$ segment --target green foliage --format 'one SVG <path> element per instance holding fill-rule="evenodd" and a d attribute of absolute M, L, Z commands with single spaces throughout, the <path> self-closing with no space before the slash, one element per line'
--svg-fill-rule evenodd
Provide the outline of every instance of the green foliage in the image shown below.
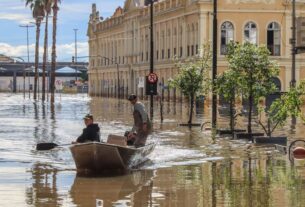
<path fill-rule="evenodd" d="M 88 76 L 87 71 L 81 71 L 81 77 L 83 81 L 88 81 Z"/>
<path fill-rule="evenodd" d="M 248 115 L 248 133 L 252 133 L 251 125 L 252 123 L 252 106 L 257 105 L 260 98 L 276 91 L 276 87 L 273 82 L 272 78 L 278 76 L 279 72 L 279 68 L 276 62 L 272 61 L 269 56 L 270 54 L 269 50 L 264 45 L 260 46 L 257 46 L 246 41 L 244 44 L 235 43 L 231 42 L 228 46 L 227 58 L 229 65 L 229 69 L 233 71 L 238 77 L 236 83 L 238 87 L 241 91 L 243 97 L 248 99 L 249 108 Z"/>
<path fill-rule="evenodd" d="M 283 126 L 286 122 L 287 118 L 292 116 L 301 118 L 304 122 L 304 118 L 301 112 L 301 107 L 303 104 L 301 97 L 304 94 L 305 90 L 305 81 L 301 81 L 301 82 L 298 86 L 294 88 L 290 88 L 290 90 L 280 98 L 274 101 L 271 105 L 269 109 L 266 113 L 267 123 L 264 125 L 261 119 L 261 115 L 263 110 L 264 109 L 260 108 L 260 114 L 258 123 L 260 124 L 268 136 L 271 136 L 275 129 L 279 126 Z"/>
<path fill-rule="evenodd" d="M 199 55 L 192 59 L 188 60 L 184 62 L 179 62 L 177 65 L 179 71 L 176 77 L 169 81 L 169 87 L 173 88 L 174 87 L 178 88 L 184 96 L 188 97 L 190 101 L 190 113 L 188 122 L 191 127 L 193 113 L 194 101 L 195 97 L 200 94 L 207 94 L 210 89 L 211 81 L 209 76 L 209 72 L 211 67 L 211 52 L 210 45 L 206 44 L 200 50 Z"/>
<path fill-rule="evenodd" d="M 209 45 L 204 45 L 200 51 L 198 56 L 193 59 L 190 59 L 184 62 L 179 62 L 177 65 L 179 72 L 175 78 L 169 81 L 169 86 L 173 88 L 173 87 L 177 87 L 186 97 L 195 96 L 201 94 L 207 94 L 210 88 L 211 82 L 209 75 L 209 71 L 211 67 L 211 51 Z"/>
<path fill-rule="evenodd" d="M 239 84 L 238 77 L 239 79 L 238 73 L 237 75 L 235 71 L 228 69 L 230 70 L 227 70 L 223 73 L 217 76 L 216 85 L 216 90 L 218 94 L 223 96 L 224 100 L 228 102 L 229 103 L 230 117 L 230 127 L 232 132 L 234 131 L 235 123 L 236 125 L 236 120 L 235 120 L 239 114 L 237 112 L 236 114 L 235 105 L 235 96 L 239 94 L 240 94 L 240 87 L 238 87 L 238 82 Z"/>
<path fill-rule="evenodd" d="M 236 79 L 238 86 L 239 86 L 244 97 L 247 98 L 252 94 L 255 102 L 257 103 L 260 97 L 264 96 L 273 92 L 275 92 L 276 88 L 271 78 L 278 76 L 279 72 L 279 67 L 275 61 L 270 60 L 270 53 L 266 46 L 257 46 L 248 42 L 243 44 L 235 43 L 230 43 L 228 47 L 227 59 L 229 64 L 229 69 L 235 72 L 239 76 Z"/>
<path fill-rule="evenodd" d="M 239 81 L 238 80 L 239 76 L 237 75 L 235 71 L 228 69 L 230 70 L 227 70 L 223 73 L 217 76 L 216 85 L 216 89 L 218 94 L 223 96 L 225 100 L 229 102 L 230 101 L 236 97 L 234 96 L 240 93 L 238 85 L 237 85 Z"/>
<path fill-rule="evenodd" d="M 25 2 L 26 6 L 30 8 L 32 10 L 32 14 L 33 18 L 41 17 L 40 21 L 44 18 L 45 14 L 44 16 L 44 8 L 43 1 L 41 0 L 25 0 Z"/>

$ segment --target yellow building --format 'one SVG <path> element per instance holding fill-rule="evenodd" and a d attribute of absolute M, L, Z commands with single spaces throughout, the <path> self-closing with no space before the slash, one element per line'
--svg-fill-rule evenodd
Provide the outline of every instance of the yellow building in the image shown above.
<path fill-rule="evenodd" d="M 150 16 L 149 7 L 144 6 L 144 0 L 126 0 L 123 8 L 117 8 L 112 17 L 104 19 L 100 17 L 95 4 L 93 4 L 88 29 L 90 62 L 89 67 L 89 91 L 90 95 L 116 96 L 118 89 L 118 81 L 120 88 L 120 94 L 135 93 L 142 97 L 145 92 L 143 81 L 145 76 L 149 74 L 150 44 Z M 225 57 L 227 43 L 232 40 L 240 42 L 249 41 L 256 44 L 266 44 L 270 50 L 272 58 L 279 62 L 281 69 L 279 77 L 282 92 L 288 89 L 291 78 L 291 47 L 290 43 L 292 19 L 290 1 L 286 0 L 218 0 L 218 74 L 226 69 L 227 65 Z M 173 56 L 183 59 L 195 56 L 200 45 L 212 41 L 213 5 L 213 0 L 160 0 L 154 4 L 154 70 L 159 77 L 159 82 L 166 85 L 168 80 L 177 73 Z M 296 80 L 305 79 L 305 64 L 304 55 L 298 54 L 296 61 Z M 305 0 L 297 0 L 296 16 L 305 16 Z M 181 95 L 173 89 L 165 89 L 165 96 L 175 98 Z"/>

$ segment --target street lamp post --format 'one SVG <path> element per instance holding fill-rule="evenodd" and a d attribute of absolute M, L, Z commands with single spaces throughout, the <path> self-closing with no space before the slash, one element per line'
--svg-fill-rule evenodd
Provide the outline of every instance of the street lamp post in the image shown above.
<path fill-rule="evenodd" d="M 151 75 L 154 71 L 154 51 L 153 30 L 153 16 L 154 2 L 159 1 L 157 0 L 145 0 L 145 4 L 147 7 L 150 3 L 150 73 Z M 151 121 L 153 118 L 153 94 L 150 94 L 150 115 Z"/>
<path fill-rule="evenodd" d="M 19 27 L 26 28 L 27 40 L 27 64 L 29 65 L 30 60 L 29 51 L 29 28 L 31 28 L 35 26 L 33 25 L 27 24 L 25 25 L 19 25 Z M 30 97 L 30 87 L 29 89 L 29 99 Z M 25 79 L 24 81 L 24 89 L 25 87 Z M 24 75 L 24 80 L 25 78 L 25 73 Z M 29 77 L 29 73 L 28 71 L 28 75 Z M 30 85 L 30 80 L 29 83 Z"/>
<path fill-rule="evenodd" d="M 75 81 L 77 81 L 77 33 L 78 29 L 73 29 L 75 33 L 75 62 L 76 66 L 75 71 Z"/>
<path fill-rule="evenodd" d="M 214 0 L 213 5 L 213 58 L 212 77 L 212 89 L 213 87 L 212 94 L 212 126 L 215 130 L 216 127 L 217 119 L 217 95 L 215 91 L 215 82 L 217 74 L 217 0 Z"/>
<path fill-rule="evenodd" d="M 295 67 L 296 55 L 296 51 L 297 53 L 296 46 L 296 15 L 295 0 L 292 0 L 292 37 L 290 41 L 291 42 L 292 50 L 291 48 L 292 54 L 292 62 L 291 77 L 291 81 L 290 85 L 293 89 L 294 88 L 296 84 L 295 75 L 296 65 Z"/>
<path fill-rule="evenodd" d="M 28 65 L 30 61 L 29 58 L 29 28 L 31 28 L 35 26 L 33 25 L 25 24 L 27 25 L 19 25 L 19 27 L 26 28 L 26 33 L 27 31 L 26 35 L 27 33 L 27 59 Z"/>

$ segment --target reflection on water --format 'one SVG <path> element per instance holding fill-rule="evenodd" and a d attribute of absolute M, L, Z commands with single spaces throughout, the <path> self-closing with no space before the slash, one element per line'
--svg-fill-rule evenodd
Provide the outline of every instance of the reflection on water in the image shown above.
<path fill-rule="evenodd" d="M 87 113 L 93 113 L 101 128 L 102 139 L 106 139 L 109 133 L 122 134 L 132 126 L 132 107 L 126 100 L 120 100 L 96 98 L 89 98 L 83 95 L 62 95 L 62 99 L 53 105 L 32 102 L 28 99 L 23 99 L 23 95 L 0 94 L 0 117 L 1 121 L 0 136 L 1 141 L 0 150 L 0 206 L 94 206 L 103 202 L 103 206 L 199 206 L 277 206 L 281 207 L 292 206 L 302 206 L 305 202 L 305 173 L 304 162 L 298 162 L 294 167 L 290 164 L 286 156 L 275 151 L 273 147 L 264 146 L 260 147 L 253 147 L 248 141 L 240 140 L 232 140 L 228 137 L 217 138 L 213 141 L 211 131 L 202 131 L 198 128 L 188 128 L 178 127 L 178 123 L 188 120 L 188 107 L 180 102 L 172 103 L 164 103 L 164 121 L 161 125 L 158 102 L 155 106 L 154 135 L 149 139 L 158 141 L 158 145 L 150 157 L 150 161 L 146 163 L 138 170 L 128 175 L 116 177 L 96 178 L 84 178 L 76 176 L 75 166 L 70 151 L 65 147 L 43 152 L 35 150 L 35 145 L 40 142 L 54 142 L 60 144 L 70 143 L 81 133 L 83 126 L 82 116 Z M 302 123 L 298 121 L 295 126 L 290 123 L 276 133 L 283 134 L 292 129 L 294 133 L 288 136 L 290 142 L 297 138 L 301 138 L 305 132 L 305 128 Z M 202 123 L 210 120 L 210 106 L 206 104 L 204 108 L 196 111 L 196 122 Z M 228 117 L 221 115 L 218 120 L 220 126 L 227 127 Z M 240 117 L 238 121 L 239 127 L 243 127 L 246 117 Z M 259 130 L 258 126 L 254 126 L 254 130 Z"/>
<path fill-rule="evenodd" d="M 151 194 L 152 188 L 151 182 L 155 172 L 148 170 L 144 170 L 135 172 L 129 175 L 117 177 L 93 178 L 76 177 L 69 193 L 71 197 L 73 202 L 79 206 L 94 206 L 98 199 L 102 201 L 105 207 L 116 205 L 114 203 L 125 203 L 130 205 L 131 203 L 138 204 L 144 204 L 136 206 L 146 206 L 151 201 L 144 199 Z M 142 195 L 147 193 L 149 195 Z"/>

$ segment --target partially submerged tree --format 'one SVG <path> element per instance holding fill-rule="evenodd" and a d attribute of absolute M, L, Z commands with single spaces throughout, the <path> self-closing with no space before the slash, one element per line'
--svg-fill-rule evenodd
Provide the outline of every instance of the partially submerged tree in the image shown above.
<path fill-rule="evenodd" d="M 32 11 L 33 18 L 35 19 L 36 29 L 36 34 L 35 53 L 35 68 L 34 87 L 34 100 L 38 99 L 37 98 L 38 79 L 39 73 L 38 74 L 39 55 L 39 45 L 40 33 L 40 29 L 41 23 L 43 19 L 45 14 L 44 12 L 44 8 L 42 0 L 25 0 L 25 5 L 29 7 Z"/>
<path fill-rule="evenodd" d="M 277 127 L 282 126 L 285 124 L 288 117 L 299 117 L 303 120 L 305 119 L 304 118 L 301 112 L 301 106 L 303 105 L 303 101 L 301 97 L 303 94 L 304 96 L 305 88 L 305 81 L 302 81 L 296 88 L 292 87 L 288 92 L 277 99 L 272 103 L 269 109 L 265 112 L 265 116 L 266 120 L 264 123 L 262 120 L 263 108 L 260 108 L 260 112 L 257 123 L 262 127 L 268 137 L 271 137 L 273 132 Z"/>
<path fill-rule="evenodd" d="M 270 54 L 269 50 L 264 46 L 257 46 L 248 42 L 241 44 L 231 42 L 228 47 L 227 59 L 229 64 L 229 69 L 235 72 L 239 76 L 238 80 L 238 84 L 241 90 L 244 97 L 248 99 L 248 133 L 251 134 L 252 132 L 252 126 L 251 128 L 253 106 L 258 104 L 259 98 L 271 93 L 275 91 L 276 89 L 271 77 L 276 77 L 279 73 L 279 68 L 276 62 L 272 61 L 269 56 Z"/>
<path fill-rule="evenodd" d="M 182 62 L 178 63 L 178 67 L 179 71 L 177 75 L 174 79 L 169 82 L 169 86 L 178 88 L 182 93 L 185 96 L 189 98 L 190 110 L 189 119 L 188 123 L 191 127 L 192 122 L 194 105 L 195 97 L 199 94 L 207 94 L 210 88 L 210 80 L 209 73 L 211 66 L 211 51 L 209 45 L 204 45 L 200 50 L 199 55 L 192 59 L 185 61 L 187 62 Z"/>
<path fill-rule="evenodd" d="M 239 81 L 238 80 L 239 76 L 234 71 L 229 69 L 230 70 L 227 70 L 223 73 L 217 76 L 216 87 L 217 93 L 222 96 L 225 101 L 228 102 L 229 106 L 230 122 L 230 129 L 232 133 L 234 132 L 235 124 L 235 120 L 238 115 L 236 112 L 235 107 L 235 99 L 236 95 L 240 94 L 240 93 L 238 85 Z"/>
<path fill-rule="evenodd" d="M 44 42 L 43 58 L 42 73 L 42 101 L 45 101 L 46 81 L 46 67 L 47 63 L 48 45 L 48 30 L 49 16 L 51 12 L 52 2 L 54 1 L 50 0 L 42 0 L 42 2 L 45 14 L 45 25 Z"/>
<path fill-rule="evenodd" d="M 54 93 L 55 91 L 55 78 L 56 60 L 57 57 L 56 52 L 56 46 L 57 28 L 57 21 L 58 11 L 59 9 L 58 4 L 61 3 L 61 0 L 53 0 L 52 2 L 53 20 L 52 40 L 52 44 L 51 63 L 51 81 L 50 85 L 51 99 L 51 103 L 54 103 L 55 99 Z"/>

